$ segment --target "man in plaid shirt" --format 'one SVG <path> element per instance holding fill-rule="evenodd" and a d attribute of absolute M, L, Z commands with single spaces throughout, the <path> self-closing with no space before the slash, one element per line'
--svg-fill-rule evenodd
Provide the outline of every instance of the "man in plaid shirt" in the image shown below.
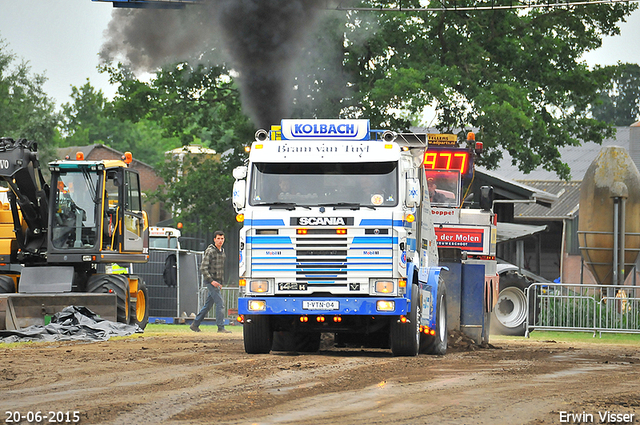
<path fill-rule="evenodd" d="M 200 332 L 199 326 L 208 312 L 215 303 L 216 306 L 216 323 L 218 327 L 218 333 L 232 333 L 224 328 L 224 309 L 223 300 L 221 294 L 222 282 L 224 282 L 224 267 L 226 256 L 223 247 L 225 237 L 223 231 L 216 231 L 214 234 L 214 244 L 209 246 L 205 251 L 200 268 L 200 271 L 204 279 L 204 283 L 208 290 L 208 295 L 205 304 L 196 317 L 190 328 L 193 332 Z"/>

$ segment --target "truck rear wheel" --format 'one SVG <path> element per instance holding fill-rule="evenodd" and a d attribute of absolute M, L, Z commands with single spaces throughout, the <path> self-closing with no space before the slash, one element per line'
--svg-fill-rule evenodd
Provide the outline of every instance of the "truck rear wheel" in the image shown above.
<path fill-rule="evenodd" d="M 144 282 L 141 278 L 138 282 L 138 289 L 136 293 L 136 301 L 135 305 L 131 303 L 130 306 L 130 324 L 137 324 L 143 331 L 148 323 L 149 314 L 148 303 L 148 290 Z"/>
<path fill-rule="evenodd" d="M 436 355 L 442 355 L 446 354 L 448 343 L 447 316 L 446 289 L 444 281 L 441 276 L 438 286 L 436 310 L 436 331 L 435 335 L 423 335 L 421 343 L 421 353 Z"/>
<path fill-rule="evenodd" d="M 390 342 L 391 350 L 394 356 L 415 356 L 418 354 L 420 341 L 420 325 L 421 309 L 419 291 L 418 286 L 414 285 L 411 289 L 412 292 L 411 297 L 410 310 L 406 317 L 407 321 L 403 324 L 400 317 L 392 319 L 390 326 Z"/>
<path fill-rule="evenodd" d="M 268 316 L 254 315 L 245 316 L 243 327 L 243 335 L 245 352 L 249 354 L 268 354 L 271 350 L 273 333 L 270 325 Z"/>
<path fill-rule="evenodd" d="M 494 308 L 491 323 L 492 332 L 497 334 L 515 336 L 525 336 L 526 319 L 528 313 L 527 300 L 524 291 L 531 283 L 522 275 L 514 271 L 510 271 L 500 276 L 499 285 L 499 293 L 497 302 Z"/>
<path fill-rule="evenodd" d="M 88 279 L 86 287 L 88 293 L 115 293 L 117 300 L 117 322 L 124 323 L 128 323 L 127 318 L 128 307 L 129 285 L 128 279 L 124 276 L 120 275 L 95 274 Z"/>
<path fill-rule="evenodd" d="M 0 293 L 15 293 L 15 285 L 14 281 L 11 277 L 4 275 L 0 275 Z"/>

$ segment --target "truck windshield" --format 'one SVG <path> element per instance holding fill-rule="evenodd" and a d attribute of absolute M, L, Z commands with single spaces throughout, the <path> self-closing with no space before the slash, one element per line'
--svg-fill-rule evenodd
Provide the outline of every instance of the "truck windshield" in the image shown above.
<path fill-rule="evenodd" d="M 178 239 L 174 237 L 166 237 L 168 236 L 159 237 L 155 236 L 149 238 L 149 248 L 165 248 L 178 249 Z"/>
<path fill-rule="evenodd" d="M 343 205 L 369 207 L 397 206 L 397 162 L 377 162 L 373 163 L 253 163 L 250 193 L 250 205 L 280 205 L 284 204 L 304 206 L 339 206 Z"/>
<path fill-rule="evenodd" d="M 98 173 L 86 170 L 82 172 L 63 172 L 58 175 L 54 185 L 55 195 L 55 205 L 53 209 L 52 242 L 55 248 L 92 248 L 96 246 L 98 236 L 96 217 L 96 208 L 100 203 L 97 195 Z"/>

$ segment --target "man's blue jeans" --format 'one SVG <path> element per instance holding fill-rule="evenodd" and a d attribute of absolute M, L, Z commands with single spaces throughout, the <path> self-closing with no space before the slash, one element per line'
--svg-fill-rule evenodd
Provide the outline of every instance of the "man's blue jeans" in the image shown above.
<path fill-rule="evenodd" d="M 221 294 L 221 289 L 215 287 L 209 282 L 206 286 L 208 290 L 208 295 L 205 304 L 196 317 L 194 321 L 195 326 L 199 326 L 208 312 L 215 303 L 216 306 L 216 323 L 219 328 L 224 327 L 224 317 L 225 319 L 223 300 Z"/>

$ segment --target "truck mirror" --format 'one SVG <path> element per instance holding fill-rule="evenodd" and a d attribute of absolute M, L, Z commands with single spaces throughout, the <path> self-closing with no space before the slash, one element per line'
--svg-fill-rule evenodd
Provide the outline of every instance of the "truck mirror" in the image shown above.
<path fill-rule="evenodd" d="M 414 178 L 410 178 L 406 180 L 406 185 L 405 202 L 406 206 L 410 208 L 416 207 L 420 205 L 421 194 L 419 180 Z"/>
<path fill-rule="evenodd" d="M 239 166 L 235 168 L 234 167 L 233 174 L 232 172 L 234 179 L 239 180 L 240 180 L 245 178 L 247 174 L 247 167 L 245 166 Z"/>
<path fill-rule="evenodd" d="M 492 208 L 494 197 L 494 190 L 492 186 L 482 186 L 480 189 L 480 208 L 485 211 L 489 211 L 493 209 Z"/>
<path fill-rule="evenodd" d="M 243 209 L 245 205 L 246 181 L 244 180 L 236 180 L 233 186 L 233 204 L 235 209 L 238 210 Z"/>

